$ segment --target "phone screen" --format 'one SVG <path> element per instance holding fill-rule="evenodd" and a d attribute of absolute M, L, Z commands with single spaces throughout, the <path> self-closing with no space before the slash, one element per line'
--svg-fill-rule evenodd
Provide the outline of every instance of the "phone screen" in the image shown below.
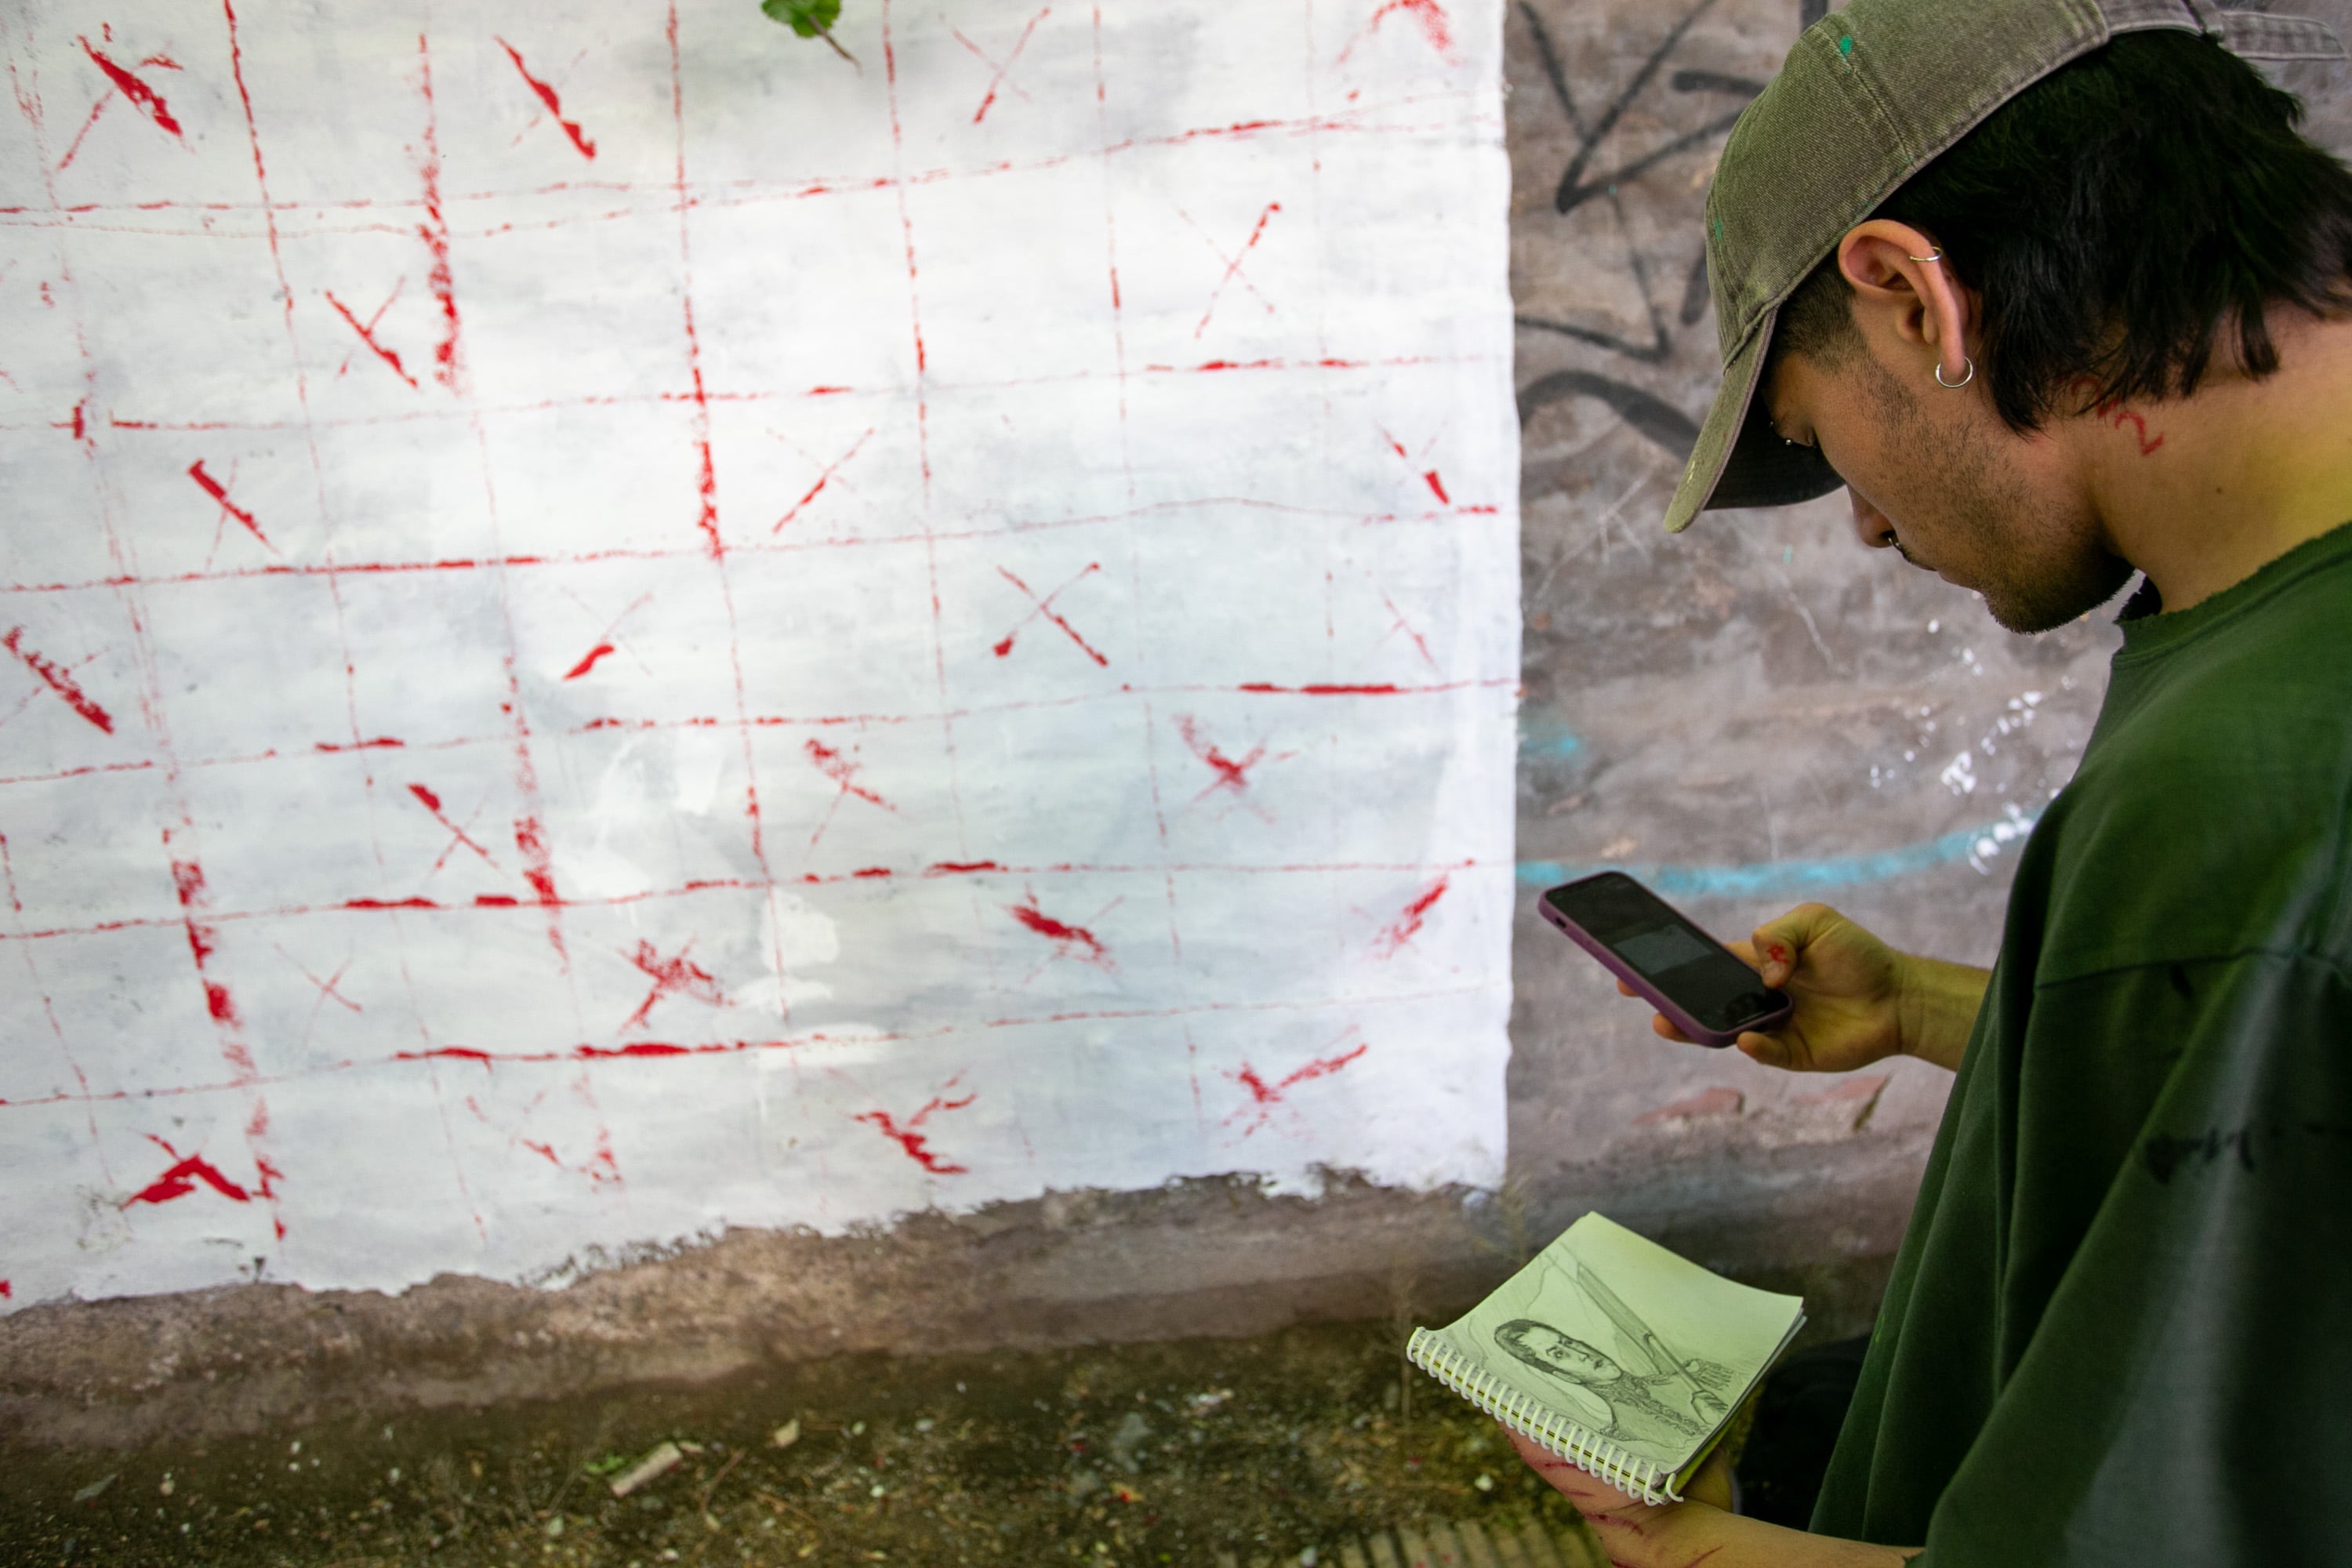
<path fill-rule="evenodd" d="M 1763 986 L 1757 973 L 1633 879 L 1612 871 L 1549 890 L 1544 897 L 1559 912 L 1612 952 L 1690 1015 L 1712 1029 L 1730 1030 L 1772 1011 L 1781 998 Z"/>

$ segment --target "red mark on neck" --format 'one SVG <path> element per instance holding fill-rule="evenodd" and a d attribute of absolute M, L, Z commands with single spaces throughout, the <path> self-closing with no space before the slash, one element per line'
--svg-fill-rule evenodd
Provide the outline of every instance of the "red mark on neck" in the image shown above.
<path fill-rule="evenodd" d="M 198 1153 L 182 1157 L 168 1142 L 148 1136 L 175 1162 L 145 1187 L 121 1202 L 118 1207 L 125 1209 L 138 1203 L 160 1205 L 191 1194 L 200 1183 L 236 1203 L 248 1203 L 253 1195 L 247 1189 L 231 1180 Z"/>
<path fill-rule="evenodd" d="M 1442 899 L 1449 889 L 1450 878 L 1441 877 L 1433 885 L 1409 902 L 1391 923 L 1381 932 L 1372 944 L 1375 953 L 1382 957 L 1391 957 L 1407 946 L 1422 930 L 1428 913 Z"/>
<path fill-rule="evenodd" d="M 22 645 L 23 628 L 19 626 L 0 637 L 0 646 L 12 654 L 84 720 L 107 733 L 113 733 L 113 721 L 110 714 L 82 691 L 67 669 L 43 655 Z"/>
<path fill-rule="evenodd" d="M 83 37 L 77 38 L 88 55 L 115 87 L 161 129 L 176 138 L 184 141 L 183 129 L 159 94 L 143 80 L 114 62 Z M 148 62 L 170 68 L 179 68 L 158 56 Z"/>
<path fill-rule="evenodd" d="M 595 156 L 595 144 L 585 136 L 580 125 L 563 116 L 559 94 L 553 87 L 532 74 L 518 51 L 502 37 L 493 38 L 509 56 L 519 74 L 552 116 L 579 153 L 586 159 L 593 161 Z"/>
<path fill-rule="evenodd" d="M 2147 458 L 2162 447 L 2166 437 L 2160 431 L 2151 439 L 2148 435 L 2146 416 L 2115 398 L 2102 398 L 2085 411 L 2120 431 L 2127 422 L 2133 428 L 2140 455 Z M 2099 384 L 2095 378 L 2085 375 L 2069 381 L 2069 390 L 2084 393 L 2095 392 Z"/>
<path fill-rule="evenodd" d="M 1030 893 L 1024 903 L 1003 906 L 1024 928 L 1055 943 L 1061 955 L 1074 957 L 1106 970 L 1115 966 L 1106 947 L 1089 930 L 1057 920 L 1041 911 L 1034 894 Z"/>
<path fill-rule="evenodd" d="M 907 1155 L 927 1172 L 936 1174 L 968 1174 L 968 1167 L 948 1162 L 929 1148 L 928 1135 L 919 1130 L 933 1113 L 961 1110 L 973 1102 L 977 1094 L 970 1094 L 953 1100 L 934 1097 L 901 1125 L 887 1111 L 879 1109 L 852 1118 L 856 1121 L 877 1127 L 887 1137 L 898 1143 Z"/>
<path fill-rule="evenodd" d="M 631 963 L 653 980 L 653 985 L 636 1010 L 622 1024 L 620 1031 L 624 1033 L 646 1022 L 654 1007 L 664 996 L 674 994 L 688 996 L 714 1006 L 723 1005 L 725 998 L 714 976 L 688 960 L 691 941 L 675 956 L 664 959 L 650 942 L 640 941 L 634 952 L 625 954 Z"/>

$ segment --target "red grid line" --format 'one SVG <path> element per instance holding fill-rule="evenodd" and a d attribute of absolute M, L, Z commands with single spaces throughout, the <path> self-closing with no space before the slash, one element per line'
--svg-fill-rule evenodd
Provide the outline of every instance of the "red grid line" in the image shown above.
<path fill-rule="evenodd" d="M 1251 1002 L 1203 1002 L 1162 1008 L 1084 1009 L 991 1018 L 919 1030 L 883 1030 L 838 1035 L 820 1029 L 784 1038 L 684 1041 L 649 1040 L 608 1047 L 584 1042 L 557 1051 L 497 1052 L 457 1043 L 366 1059 L 358 1058 L 254 1078 L 249 1086 L 263 1089 L 346 1072 L 394 1068 L 411 1063 L 478 1065 L 488 1071 L 499 1065 L 598 1064 L 614 1061 L 732 1056 L 772 1050 L 792 1051 L 826 1045 L 908 1045 L 1069 1023 L 1160 1021 L 1229 1014 L 1306 1013 L 1390 1007 L 1476 994 L 1507 988 L 1508 979 L 1500 978 L 1456 986 L 1393 993 Z M 28 1097 L 0 1102 L 0 1111 L 77 1103 L 109 1103 L 182 1098 L 249 1087 L 242 1081 Z"/>

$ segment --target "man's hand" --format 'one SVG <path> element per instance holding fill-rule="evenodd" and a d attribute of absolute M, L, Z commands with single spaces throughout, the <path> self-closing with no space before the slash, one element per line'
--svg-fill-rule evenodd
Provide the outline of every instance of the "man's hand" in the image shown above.
<path fill-rule="evenodd" d="M 1808 1072 L 1847 1072 L 1899 1053 L 1958 1068 L 1990 975 L 1987 971 L 1900 952 L 1828 906 L 1809 902 L 1758 928 L 1750 940 L 1726 944 L 1769 986 L 1787 991 L 1795 1005 L 1787 1025 L 1773 1033 L 1746 1033 L 1737 1041 L 1739 1049 L 1762 1065 Z M 1667 1018 L 1657 1016 L 1652 1028 L 1667 1039 L 1688 1040 Z M 1637 994 L 1621 980 L 1621 994 Z"/>
<path fill-rule="evenodd" d="M 1701 1562 L 1717 1568 L 1893 1568 L 1916 1555 L 1917 1549 L 1891 1548 L 1808 1534 L 1731 1514 L 1731 1467 L 1727 1450 L 1719 1447 L 1692 1479 L 1683 1502 L 1654 1506 L 1612 1487 L 1506 1426 L 1503 1432 L 1535 1472 L 1570 1500 L 1591 1526 L 1618 1568 L 1684 1568 Z"/>

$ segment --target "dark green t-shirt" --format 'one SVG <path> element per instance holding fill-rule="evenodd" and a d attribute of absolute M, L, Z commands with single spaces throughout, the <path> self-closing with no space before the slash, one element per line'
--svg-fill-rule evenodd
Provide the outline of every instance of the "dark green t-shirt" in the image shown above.
<path fill-rule="evenodd" d="M 1820 1533 L 1927 1548 L 1931 1565 L 2352 1563 L 2352 1506 L 2339 1491 L 2352 1461 L 2352 525 L 2299 547 L 2236 586 L 2185 611 L 2126 620 L 2107 696 L 2077 773 L 2030 836 L 2011 897 L 2000 957 L 1947 1110 L 1812 1524 Z"/>

